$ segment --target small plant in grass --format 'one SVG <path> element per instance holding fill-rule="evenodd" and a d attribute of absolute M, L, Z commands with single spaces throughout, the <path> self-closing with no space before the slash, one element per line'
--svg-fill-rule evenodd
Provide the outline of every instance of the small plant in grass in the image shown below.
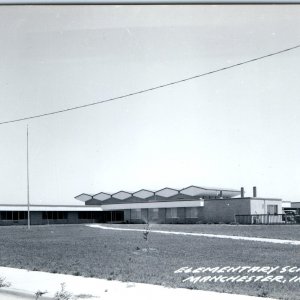
<path fill-rule="evenodd" d="M 8 287 L 12 284 L 8 282 L 7 283 L 6 278 L 2 277 L 0 277 L 0 278 L 0 288 L 4 287 Z"/>
<path fill-rule="evenodd" d="M 65 283 L 61 283 L 61 290 L 55 293 L 54 299 L 57 300 L 71 300 L 73 296 L 71 292 L 66 291 L 65 287 Z"/>
<path fill-rule="evenodd" d="M 149 223 L 147 223 L 145 229 L 145 231 L 143 233 L 143 237 L 146 242 L 147 246 L 147 250 L 149 253 L 149 239 L 150 227 Z"/>
<path fill-rule="evenodd" d="M 187 286 L 186 288 L 192 290 L 198 289 L 195 287 L 197 286 L 192 285 L 191 286 Z"/>
<path fill-rule="evenodd" d="M 258 297 L 267 297 L 268 295 L 268 291 L 264 290 L 263 290 L 258 293 Z"/>
<path fill-rule="evenodd" d="M 41 299 L 39 298 L 41 297 L 45 294 L 49 292 L 45 291 L 43 292 L 39 290 L 35 293 L 35 300 Z"/>

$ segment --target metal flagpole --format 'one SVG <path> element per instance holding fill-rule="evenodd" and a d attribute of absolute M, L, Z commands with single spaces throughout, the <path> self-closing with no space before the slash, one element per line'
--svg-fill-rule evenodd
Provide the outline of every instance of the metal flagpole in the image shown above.
<path fill-rule="evenodd" d="M 29 139 L 28 128 L 28 124 L 27 126 L 27 209 L 28 219 L 27 217 L 28 223 L 28 231 L 30 228 L 30 202 L 29 195 L 30 197 L 29 190 Z"/>

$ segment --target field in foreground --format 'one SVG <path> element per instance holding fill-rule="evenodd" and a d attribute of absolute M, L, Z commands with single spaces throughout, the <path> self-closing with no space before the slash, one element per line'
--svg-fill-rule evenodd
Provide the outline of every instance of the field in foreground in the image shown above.
<path fill-rule="evenodd" d="M 63 273 L 116 280 L 150 283 L 174 287 L 190 288 L 286 299 L 300 299 L 300 282 L 294 283 L 288 282 L 284 283 L 272 282 L 231 283 L 211 282 L 199 283 L 181 282 L 191 274 L 175 274 L 174 271 L 185 266 L 196 268 L 201 267 L 238 266 L 298 266 L 300 259 L 300 247 L 298 246 L 201 237 L 165 235 L 149 232 L 147 244 L 143 232 L 114 231 L 88 227 L 84 225 L 64 225 L 62 226 L 33 226 L 29 232 L 26 227 L 19 226 L 13 227 L 0 227 L 0 265 L 5 266 L 58 273 Z M 300 240 L 299 226 L 239 226 L 217 225 L 202 225 L 151 225 L 153 229 L 162 230 L 225 234 L 272 238 Z M 113 227 L 144 228 L 144 225 L 107 225 Z M 299 274 L 284 274 L 289 278 Z M 271 275 L 279 275 L 275 272 Z"/>

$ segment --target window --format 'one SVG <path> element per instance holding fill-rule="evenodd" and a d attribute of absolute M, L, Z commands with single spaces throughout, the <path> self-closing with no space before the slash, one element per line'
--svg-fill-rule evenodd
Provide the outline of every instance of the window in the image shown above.
<path fill-rule="evenodd" d="M 6 220 L 6 211 L 2 211 L 0 214 L 0 219 L 2 220 Z"/>
<path fill-rule="evenodd" d="M 167 208 L 166 211 L 166 218 L 177 218 L 177 208 Z"/>
<path fill-rule="evenodd" d="M 8 220 L 12 220 L 13 213 L 11 212 L 13 211 L 7 211 L 6 219 Z"/>
<path fill-rule="evenodd" d="M 278 214 L 278 205 L 267 205 L 267 213 L 270 214 Z"/>
<path fill-rule="evenodd" d="M 78 212 L 78 218 L 81 219 L 97 219 L 97 215 L 96 212 L 86 211 L 80 211 L 82 212 Z"/>
<path fill-rule="evenodd" d="M 18 220 L 18 211 L 14 211 L 13 210 L 12 215 L 13 220 Z"/>
<path fill-rule="evenodd" d="M 198 218 L 198 208 L 196 207 L 188 207 L 187 209 L 186 207 L 185 213 L 186 213 L 185 217 L 188 218 Z"/>
<path fill-rule="evenodd" d="M 28 215 L 28 212 L 20 211 L 19 214 L 19 220 L 22 220 L 27 219 Z"/>
<path fill-rule="evenodd" d="M 82 211 L 80 212 L 78 212 L 78 218 L 81 219 L 89 219 L 89 214 L 88 213 L 90 212 Z"/>
<path fill-rule="evenodd" d="M 141 219 L 141 209 L 134 209 L 132 210 L 131 211 L 131 219 Z"/>
<path fill-rule="evenodd" d="M 0 214 L 0 220 L 11 220 L 16 221 L 20 220 L 27 219 L 27 212 L 21 211 L 2 211 Z"/>

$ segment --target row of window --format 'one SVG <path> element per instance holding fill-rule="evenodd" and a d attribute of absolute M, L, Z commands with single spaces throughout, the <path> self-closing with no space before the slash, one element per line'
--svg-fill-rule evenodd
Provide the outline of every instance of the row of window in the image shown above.
<path fill-rule="evenodd" d="M 27 219 L 27 211 L 0 211 L 0 220 L 11 220 L 15 221 Z M 42 214 L 42 219 L 47 220 L 57 220 L 68 219 L 68 212 L 58 211 L 43 211 Z M 78 213 L 78 219 L 97 219 L 99 213 L 88 211 L 82 211 Z M 197 207 L 192 207 L 190 208 L 185 208 L 185 218 L 198 218 L 198 211 Z M 178 208 L 166 208 L 166 212 L 165 217 L 170 219 L 174 219 L 178 218 Z M 131 219 L 142 219 L 141 209 L 131 209 Z M 149 209 L 149 216 L 152 219 L 159 219 L 159 211 L 158 207 L 153 209 Z"/>
<path fill-rule="evenodd" d="M 51 220 L 55 220 L 59 219 L 59 220 L 63 219 L 67 219 L 68 218 L 68 214 L 67 212 L 59 211 L 46 211 L 42 213 L 42 219 Z"/>
<path fill-rule="evenodd" d="M 89 211 L 81 211 L 79 212 L 78 213 L 78 218 L 81 219 L 97 219 L 98 215 L 98 213 L 97 212 Z"/>
<path fill-rule="evenodd" d="M 27 219 L 28 214 L 27 211 L 1 211 L 0 214 L 0 220 L 5 220 L 14 221 L 23 220 Z M 42 212 L 42 219 L 47 220 L 57 220 L 68 219 L 68 212 L 60 211 L 46 211 Z M 97 217 L 97 212 L 85 211 L 81 211 L 83 212 L 78 212 L 78 218 L 81 219 L 96 219 Z"/>
<path fill-rule="evenodd" d="M 185 208 L 185 218 L 198 218 L 198 208 L 196 207 L 188 207 L 190 208 Z M 166 208 L 166 210 L 165 217 L 169 219 L 174 219 L 178 218 L 178 208 Z M 142 213 L 141 209 L 132 209 L 131 212 L 131 219 L 142 219 Z M 159 208 L 152 208 L 154 209 L 149 209 L 149 215 L 151 218 L 152 219 L 158 219 L 159 217 Z"/>
<path fill-rule="evenodd" d="M 66 212 L 52 211 L 48 211 L 50 212 L 43 212 L 43 214 L 42 218 L 45 219 L 54 219 L 52 220 L 61 219 L 68 219 L 68 213 Z M 78 212 L 78 218 L 81 219 L 97 219 L 98 217 L 98 212 L 88 211 L 82 211 Z"/>
<path fill-rule="evenodd" d="M 0 214 L 0 220 L 11 220 L 15 221 L 27 219 L 27 212 L 23 211 L 1 211 Z"/>
<path fill-rule="evenodd" d="M 6 220 L 15 221 L 27 219 L 27 211 L 1 211 L 0 214 L 0 220 Z M 42 212 L 42 219 L 47 220 L 57 220 L 68 219 L 68 212 L 58 211 L 46 211 Z M 96 213 L 94 212 L 79 212 L 78 214 L 78 218 L 81 219 L 92 219 L 96 218 Z"/>

